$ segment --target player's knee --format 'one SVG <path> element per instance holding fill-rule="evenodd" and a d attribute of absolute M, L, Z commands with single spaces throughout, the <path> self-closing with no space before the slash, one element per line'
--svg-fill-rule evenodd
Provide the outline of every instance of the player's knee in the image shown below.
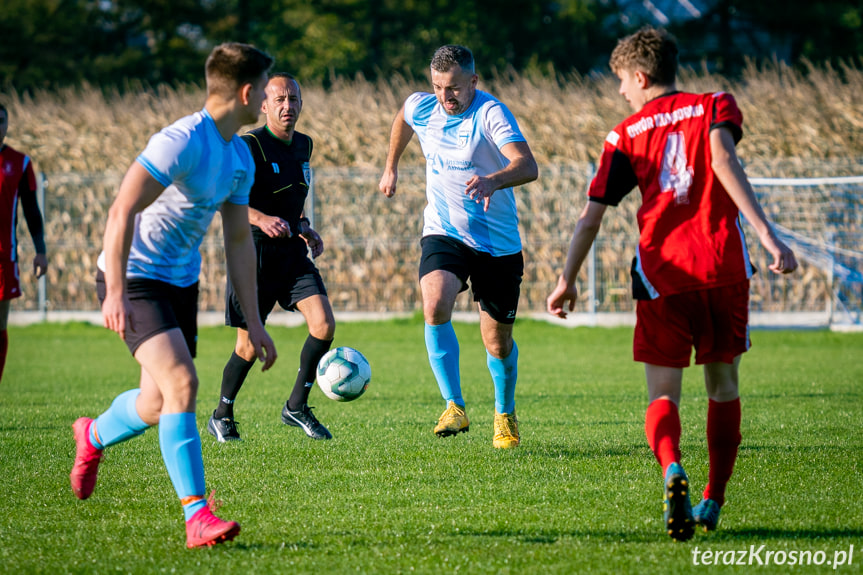
<path fill-rule="evenodd" d="M 199 381 L 196 375 L 188 373 L 180 373 L 175 379 L 172 389 L 172 394 L 177 402 L 193 404 L 199 387 Z"/>
<path fill-rule="evenodd" d="M 513 342 L 511 338 L 506 339 L 493 339 L 486 342 L 486 348 L 489 354 L 498 359 L 504 359 L 508 357 L 512 351 L 513 347 Z"/>
<path fill-rule="evenodd" d="M 136 403 L 136 411 L 141 420 L 151 426 L 158 424 L 163 405 L 162 395 L 153 394 L 142 394 Z"/>
<path fill-rule="evenodd" d="M 450 308 L 439 301 L 430 301 L 428 302 L 424 302 L 423 309 L 425 322 L 431 325 L 440 325 L 446 323 L 451 320 L 452 310 Z"/>
<path fill-rule="evenodd" d="M 147 424 L 151 426 L 158 424 L 160 415 L 162 410 L 162 401 L 157 404 L 148 405 L 144 407 L 138 407 L 138 416 Z"/>
<path fill-rule="evenodd" d="M 705 379 L 705 386 L 708 397 L 713 401 L 722 402 L 732 401 L 739 396 L 739 385 L 736 373 L 732 373 L 729 369 L 721 373 L 714 373 L 707 369 Z"/>
<path fill-rule="evenodd" d="M 335 322 L 324 322 L 315 326 L 309 326 L 309 333 L 318 340 L 331 341 L 334 339 L 335 331 Z"/>
<path fill-rule="evenodd" d="M 188 379 L 186 385 L 192 397 L 195 397 L 197 393 L 199 385 L 199 381 L 196 376 Z"/>
<path fill-rule="evenodd" d="M 308 327 L 310 335 L 321 340 L 330 341 L 334 339 L 335 331 L 335 320 L 332 314 L 325 314 L 317 318 L 308 320 Z"/>
<path fill-rule="evenodd" d="M 737 384 L 727 384 L 729 385 L 715 387 L 707 390 L 707 394 L 710 399 L 716 402 L 722 403 L 735 400 L 739 397 L 739 390 Z"/>
<path fill-rule="evenodd" d="M 235 353 L 239 356 L 247 361 L 253 361 L 256 357 L 255 350 L 253 345 L 247 338 L 245 341 L 241 342 L 238 341 L 235 347 Z"/>

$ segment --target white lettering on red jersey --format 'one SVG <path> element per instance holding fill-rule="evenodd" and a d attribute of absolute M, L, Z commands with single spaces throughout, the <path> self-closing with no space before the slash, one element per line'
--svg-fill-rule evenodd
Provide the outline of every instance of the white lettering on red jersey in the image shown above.
<path fill-rule="evenodd" d="M 636 299 L 648 299 L 690 291 L 732 284 L 751 277 L 752 269 L 739 219 L 739 211 L 711 168 L 710 130 L 721 127 L 729 129 L 737 142 L 742 135 L 742 115 L 733 97 L 728 93 L 700 94 L 676 92 L 654 99 L 615 128 L 606 138 L 597 173 L 588 192 L 589 200 L 615 206 L 637 185 L 642 195 L 642 204 L 637 215 L 640 233 L 636 257 L 633 263 L 633 292 Z"/>

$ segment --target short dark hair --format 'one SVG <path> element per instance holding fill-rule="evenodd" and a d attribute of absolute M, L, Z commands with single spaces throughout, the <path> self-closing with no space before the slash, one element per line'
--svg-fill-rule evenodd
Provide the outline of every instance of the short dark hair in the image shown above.
<path fill-rule="evenodd" d="M 205 69 L 207 88 L 208 94 L 216 94 L 228 97 L 245 84 L 254 83 L 259 77 L 270 69 L 274 62 L 273 58 L 264 52 L 248 44 L 232 42 L 221 44 L 215 47 L 207 58 Z"/>
<path fill-rule="evenodd" d="M 615 73 L 624 70 L 632 72 L 637 70 L 642 72 L 650 78 L 655 83 L 666 86 L 674 84 L 677 72 L 678 62 L 678 49 L 676 41 L 666 30 L 648 26 L 643 28 L 631 35 L 619 40 L 610 58 L 610 66 Z"/>
<path fill-rule="evenodd" d="M 467 48 L 459 45 L 446 45 L 437 49 L 434 54 L 431 61 L 431 69 L 440 72 L 447 72 L 456 65 L 466 72 L 475 73 L 473 53 Z"/>

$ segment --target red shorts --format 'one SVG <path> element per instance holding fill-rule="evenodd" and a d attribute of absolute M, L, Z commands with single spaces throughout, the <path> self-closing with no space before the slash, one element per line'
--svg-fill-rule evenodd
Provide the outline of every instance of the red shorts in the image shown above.
<path fill-rule="evenodd" d="M 10 300 L 21 296 L 18 265 L 17 261 L 0 262 L 0 301 Z"/>
<path fill-rule="evenodd" d="M 633 351 L 635 361 L 661 366 L 682 368 L 689 366 L 693 345 L 696 352 L 695 359 L 696 365 L 719 362 L 732 363 L 735 358 L 750 348 L 748 321 L 749 279 L 733 285 L 694 291 L 637 302 L 637 320 L 634 338 Z"/>

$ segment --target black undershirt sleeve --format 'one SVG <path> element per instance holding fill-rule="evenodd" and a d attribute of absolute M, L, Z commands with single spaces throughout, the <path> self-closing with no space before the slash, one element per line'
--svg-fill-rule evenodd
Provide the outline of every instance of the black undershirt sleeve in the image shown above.
<path fill-rule="evenodd" d="M 611 206 L 616 206 L 637 186 L 638 182 L 637 178 L 627 155 L 617 149 L 613 152 L 605 183 L 605 192 L 602 197 L 591 197 L 589 200 Z"/>
<path fill-rule="evenodd" d="M 36 253 L 42 254 L 46 254 L 46 247 L 44 239 L 43 221 L 34 190 L 30 190 L 27 184 L 26 178 L 22 178 L 19 187 L 18 195 L 31 237 L 33 241 Z"/>

